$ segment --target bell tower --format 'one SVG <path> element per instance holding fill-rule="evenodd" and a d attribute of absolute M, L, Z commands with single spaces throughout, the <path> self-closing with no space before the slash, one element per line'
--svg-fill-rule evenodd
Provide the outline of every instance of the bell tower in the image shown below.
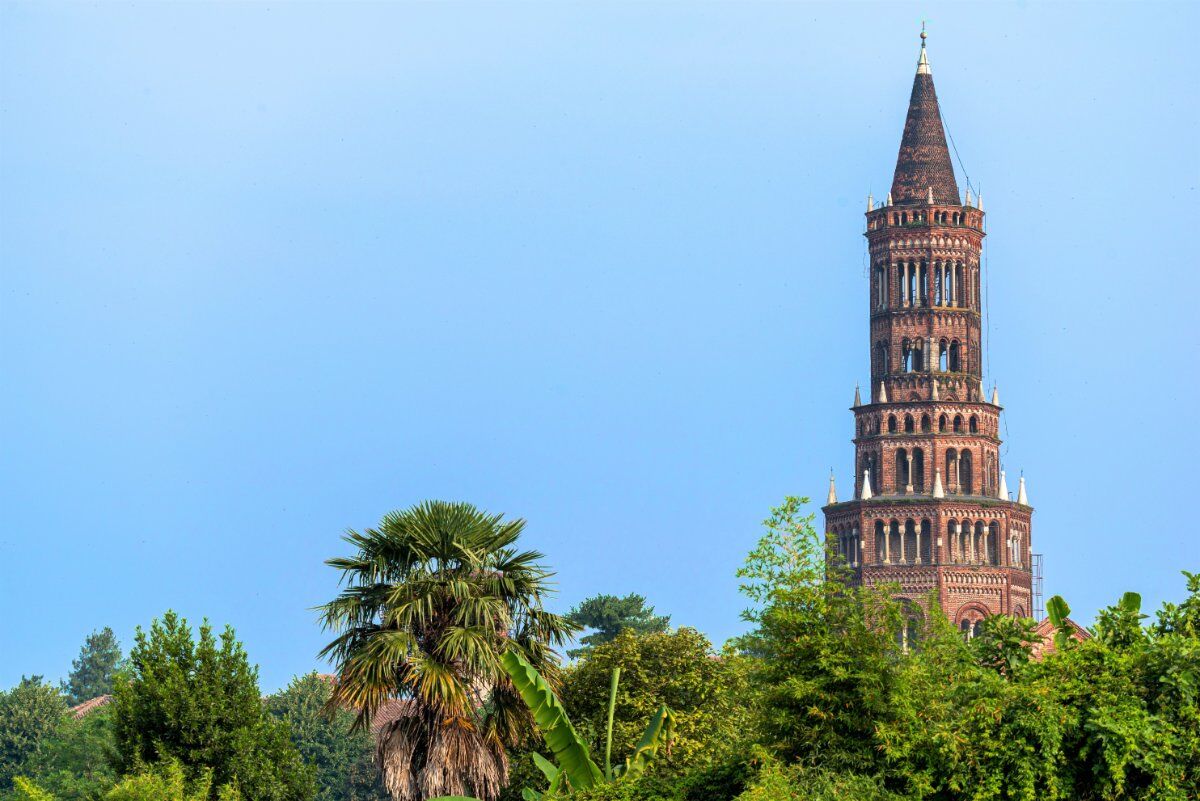
<path fill-rule="evenodd" d="M 982 382 L 980 259 L 985 232 L 982 198 L 972 198 L 970 187 L 960 196 L 946 140 L 922 30 L 921 48 L 891 189 L 882 204 L 868 198 L 866 224 L 870 269 L 868 301 L 870 384 L 866 399 L 858 389 L 854 401 L 856 476 L 853 499 L 838 503 L 832 476 L 825 514 L 827 531 L 855 583 L 898 582 L 902 596 L 917 604 L 934 588 L 950 620 L 969 634 L 984 616 L 1001 613 L 1027 617 L 1033 614 L 1031 571 L 1031 514 L 1022 477 L 1016 501 L 1011 500 L 1000 462 L 999 396 L 994 388 L 988 398 Z"/>

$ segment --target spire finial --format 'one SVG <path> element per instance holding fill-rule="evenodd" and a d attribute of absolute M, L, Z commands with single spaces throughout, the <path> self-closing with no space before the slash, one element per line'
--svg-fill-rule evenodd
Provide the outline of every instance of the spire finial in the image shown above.
<path fill-rule="evenodd" d="M 922 27 L 920 35 L 921 43 L 921 47 L 920 56 L 917 69 L 917 74 L 931 74 L 926 53 L 926 44 L 927 34 L 925 28 L 925 21 L 922 21 Z"/>
<path fill-rule="evenodd" d="M 837 499 L 834 474 L 832 467 L 830 473 L 827 503 L 830 505 L 837 503 Z"/>

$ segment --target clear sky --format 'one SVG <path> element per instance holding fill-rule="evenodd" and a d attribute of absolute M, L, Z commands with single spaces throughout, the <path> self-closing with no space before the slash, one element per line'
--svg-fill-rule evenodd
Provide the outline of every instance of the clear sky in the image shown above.
<path fill-rule="evenodd" d="M 642 592 L 663 612 L 720 642 L 742 630 L 735 573 L 770 507 L 791 493 L 823 501 L 829 468 L 851 486 L 851 398 L 868 373 L 864 198 L 887 194 L 925 18 L 935 83 L 959 153 L 989 212 L 987 385 L 1000 384 L 1010 488 L 1023 469 L 1035 509 L 1034 547 L 1046 557 L 1046 594 L 1063 593 L 1084 620 L 1131 588 L 1153 606 L 1183 594 L 1182 568 L 1200 569 L 1200 534 L 1187 501 L 1197 482 L 1197 228 L 1200 121 L 1194 45 L 1200 18 L 1196 4 L 411 4 L 2 4 L 0 19 L 0 687 L 27 673 L 63 676 L 88 631 L 111 624 L 122 640 L 168 608 L 237 627 L 269 690 L 312 668 L 325 638 L 311 610 L 338 589 L 324 559 L 345 551 L 339 535 L 424 498 L 460 499 L 528 520 L 527 539 L 558 572 L 560 611 L 590 594 Z"/>

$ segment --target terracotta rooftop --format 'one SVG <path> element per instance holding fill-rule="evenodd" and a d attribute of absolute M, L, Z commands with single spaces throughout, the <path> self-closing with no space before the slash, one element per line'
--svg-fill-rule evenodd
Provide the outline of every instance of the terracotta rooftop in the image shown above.
<path fill-rule="evenodd" d="M 80 719 L 105 706 L 111 702 L 113 696 L 106 694 L 89 700 L 70 708 L 71 715 L 76 719 Z"/>

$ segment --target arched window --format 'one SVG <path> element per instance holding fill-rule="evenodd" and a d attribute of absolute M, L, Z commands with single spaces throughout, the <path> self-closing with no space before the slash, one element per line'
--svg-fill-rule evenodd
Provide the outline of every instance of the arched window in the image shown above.
<path fill-rule="evenodd" d="M 1000 564 L 1000 532 L 998 523 L 993 522 L 988 526 L 987 541 L 987 551 L 989 564 L 996 565 Z"/>
<path fill-rule="evenodd" d="M 960 453 L 959 462 L 959 482 L 962 489 L 962 494 L 973 495 L 973 472 L 971 451 L 965 449 Z"/>
<path fill-rule="evenodd" d="M 972 415 L 969 419 L 969 431 L 972 433 L 978 433 L 978 420 L 976 416 Z"/>
<path fill-rule="evenodd" d="M 895 415 L 889 415 L 888 420 L 887 427 L 888 433 L 897 433 L 897 419 Z"/>
<path fill-rule="evenodd" d="M 947 341 L 943 339 L 939 344 L 938 370 L 942 372 L 947 372 L 949 363 L 948 360 L 949 347 Z"/>
<path fill-rule="evenodd" d="M 908 454 L 905 448 L 896 449 L 894 458 L 895 462 L 896 491 L 901 492 L 911 483 L 911 479 L 909 469 Z"/>
<path fill-rule="evenodd" d="M 901 354 L 902 358 L 902 371 L 906 373 L 913 370 L 912 346 L 910 341 L 906 338 L 902 340 Z"/>
<path fill-rule="evenodd" d="M 949 351 L 948 368 L 950 372 L 961 372 L 961 347 L 958 340 L 953 340 L 950 344 Z"/>
<path fill-rule="evenodd" d="M 928 562 L 932 562 L 933 545 L 931 534 L 931 522 L 927 519 L 922 519 L 920 527 L 921 536 L 920 538 L 921 546 L 918 554 L 922 561 Z"/>
<path fill-rule="evenodd" d="M 972 625 L 972 638 L 977 637 L 982 633 L 982 619 L 975 621 Z"/>
<path fill-rule="evenodd" d="M 906 414 L 904 421 L 904 431 L 907 433 L 914 433 L 915 429 L 914 419 L 911 414 Z"/>
<path fill-rule="evenodd" d="M 874 525 L 875 535 L 874 545 L 875 549 L 875 557 L 877 562 L 883 561 L 886 545 L 886 531 L 884 522 L 881 520 L 876 520 Z"/>
<path fill-rule="evenodd" d="M 944 473 L 945 479 L 948 483 L 948 489 L 952 492 L 957 492 L 958 482 L 957 474 L 958 466 L 958 460 L 957 451 L 953 448 L 948 448 L 945 453 L 945 457 Z"/>
<path fill-rule="evenodd" d="M 921 448 L 914 448 L 912 452 L 912 483 L 916 492 L 920 493 L 924 491 L 925 481 L 925 470 L 923 452 Z"/>
<path fill-rule="evenodd" d="M 921 420 L 921 431 L 927 433 L 931 431 L 931 422 L 930 418 L 928 414 L 923 414 Z"/>
<path fill-rule="evenodd" d="M 953 422 L 953 431 L 957 433 L 962 432 L 963 419 L 962 419 L 961 415 L 955 415 Z"/>
<path fill-rule="evenodd" d="M 939 416 L 938 428 L 939 432 L 945 432 L 947 428 L 947 417 L 944 413 Z"/>

